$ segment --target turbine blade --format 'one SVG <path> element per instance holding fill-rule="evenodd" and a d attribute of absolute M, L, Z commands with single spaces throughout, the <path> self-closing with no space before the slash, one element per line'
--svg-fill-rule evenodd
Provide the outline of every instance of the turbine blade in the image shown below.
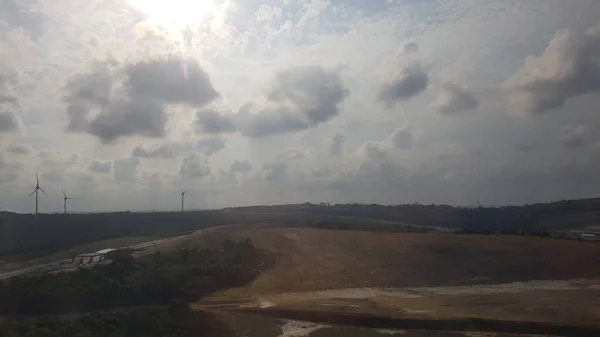
<path fill-rule="evenodd" d="M 39 188 L 42 192 L 48 196 L 48 194 L 41 188 Z"/>
<path fill-rule="evenodd" d="M 35 189 L 27 196 L 29 196 L 33 195 L 36 191 L 36 189 Z"/>
<path fill-rule="evenodd" d="M 36 173 L 36 179 L 37 187 L 39 187 L 39 177 L 37 171 Z"/>
<path fill-rule="evenodd" d="M 61 189 L 63 194 L 65 198 L 67 198 L 66 194 L 64 190 L 65 189 Z"/>

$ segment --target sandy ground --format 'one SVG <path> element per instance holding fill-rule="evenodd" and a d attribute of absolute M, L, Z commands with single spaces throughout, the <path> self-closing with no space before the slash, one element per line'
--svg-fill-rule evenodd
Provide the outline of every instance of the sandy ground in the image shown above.
<path fill-rule="evenodd" d="M 199 302 L 199 306 L 218 308 L 238 307 L 247 308 L 290 308 L 316 311 L 364 314 L 387 317 L 426 319 L 478 318 L 511 321 L 536 322 L 595 327 L 600 327 L 600 279 L 576 279 L 572 280 L 519 282 L 493 285 L 446 287 L 376 288 L 362 288 L 336 289 L 321 291 L 273 294 L 239 301 L 227 297 L 227 294 L 217 294 L 206 298 Z"/>

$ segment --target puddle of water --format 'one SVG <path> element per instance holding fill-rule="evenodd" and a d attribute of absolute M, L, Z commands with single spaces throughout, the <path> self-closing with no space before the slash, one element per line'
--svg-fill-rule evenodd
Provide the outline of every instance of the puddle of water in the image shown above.
<path fill-rule="evenodd" d="M 262 299 L 258 299 L 259 307 L 260 308 L 267 308 L 271 307 L 276 306 L 276 303 L 274 303 L 270 301 Z"/>
<path fill-rule="evenodd" d="M 433 311 L 429 310 L 422 310 L 416 309 L 402 308 L 402 312 L 403 311 L 406 313 L 413 314 L 417 314 L 430 313 Z"/>
<path fill-rule="evenodd" d="M 373 329 L 377 332 L 381 334 L 395 335 L 396 334 L 405 334 L 406 332 L 406 330 L 402 330 L 386 329 Z"/>
<path fill-rule="evenodd" d="M 312 332 L 323 328 L 330 327 L 327 325 L 315 324 L 315 323 L 299 321 L 289 320 L 284 320 L 284 324 L 281 326 L 282 334 L 277 337 L 303 337 L 307 336 Z"/>

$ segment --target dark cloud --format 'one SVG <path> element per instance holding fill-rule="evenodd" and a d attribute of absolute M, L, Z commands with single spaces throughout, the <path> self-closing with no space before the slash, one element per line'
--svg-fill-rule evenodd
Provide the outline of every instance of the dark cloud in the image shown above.
<path fill-rule="evenodd" d="M 514 92 L 513 103 L 519 110 L 531 113 L 541 113 L 564 106 L 565 102 L 572 98 L 588 93 L 600 91 L 600 23 L 596 26 L 591 28 L 584 34 L 580 34 L 567 30 L 558 31 L 544 52 L 539 56 L 529 56 L 523 65 L 506 83 L 507 87 Z"/>
<path fill-rule="evenodd" d="M 28 146 L 24 144 L 18 143 L 11 143 L 6 149 L 7 152 L 22 155 L 28 154 L 31 152 L 31 148 Z"/>
<path fill-rule="evenodd" d="M 120 159 L 114 160 L 113 169 L 113 177 L 115 181 L 120 182 L 132 182 L 136 180 L 139 174 L 138 167 L 140 164 L 140 160 L 137 158 L 124 158 Z"/>
<path fill-rule="evenodd" d="M 137 100 L 133 101 L 115 103 L 107 110 L 96 116 L 88 125 L 87 130 L 90 134 L 94 135 L 100 139 L 103 143 L 109 143 L 121 137 L 135 135 L 148 137 L 161 138 L 166 135 L 165 127 L 168 121 L 168 117 L 165 113 L 161 102 L 148 100 Z"/>
<path fill-rule="evenodd" d="M 344 149 L 344 144 L 346 140 L 346 136 L 342 134 L 338 133 L 336 133 L 332 138 L 329 152 L 331 156 L 336 156 L 343 155 Z"/>
<path fill-rule="evenodd" d="M 19 128 L 19 124 L 17 119 L 14 114 L 13 114 L 9 112 L 0 112 L 0 132 L 14 132 L 18 130 Z"/>
<path fill-rule="evenodd" d="M 74 102 L 67 105 L 67 113 L 69 121 L 66 127 L 66 131 L 71 132 L 83 132 L 87 129 L 88 123 L 88 116 L 91 108 L 84 103 L 78 102 Z"/>
<path fill-rule="evenodd" d="M 233 172 L 238 173 L 245 174 L 251 171 L 253 167 L 252 163 L 248 161 L 239 161 L 235 160 L 230 166 L 230 171 Z"/>
<path fill-rule="evenodd" d="M 165 112 L 165 104 L 176 103 L 199 107 L 210 102 L 219 95 L 212 86 L 209 77 L 195 60 L 171 57 L 126 65 L 117 71 L 110 71 L 108 63 L 97 66 L 89 73 L 72 77 L 66 86 L 67 94 L 65 98 L 69 120 L 67 131 L 88 133 L 97 137 L 104 143 L 110 143 L 122 137 L 139 136 L 161 138 L 166 135 L 166 127 L 169 117 Z M 120 79 L 118 74 L 126 75 L 123 88 L 115 88 Z M 93 110 L 98 112 L 90 119 Z"/>
<path fill-rule="evenodd" d="M 407 43 L 404 48 L 404 53 L 414 53 L 418 52 L 419 48 L 417 43 L 413 42 L 409 42 L 411 43 Z"/>
<path fill-rule="evenodd" d="M 272 106 L 262 110 L 250 116 L 244 135 L 251 137 L 261 137 L 308 129 L 333 118 L 340 113 L 339 107 L 349 92 L 344 86 L 343 82 L 338 72 L 325 70 L 319 67 L 297 67 L 280 72 L 275 77 L 272 84 L 272 88 L 266 97 Z"/>
<path fill-rule="evenodd" d="M 408 126 L 404 126 L 396 129 L 391 135 L 392 141 L 395 147 L 401 149 L 406 149 L 411 148 L 415 139 L 413 135 Z"/>
<path fill-rule="evenodd" d="M 147 149 L 140 144 L 137 145 L 132 151 L 132 156 L 138 158 L 159 158 L 168 159 L 176 157 L 180 147 L 182 147 L 175 144 L 167 143 L 160 144 L 155 144 L 151 147 Z"/>
<path fill-rule="evenodd" d="M 432 105 L 435 112 L 448 115 L 477 108 L 478 103 L 473 94 L 459 85 L 447 83 L 443 85 L 442 91 Z"/>
<path fill-rule="evenodd" d="M 288 166 L 284 163 L 267 163 L 262 165 L 262 168 L 264 172 L 264 176 L 267 181 L 273 182 L 282 181 L 287 179 L 287 172 Z"/>
<path fill-rule="evenodd" d="M 370 159 L 381 159 L 385 157 L 386 156 L 386 152 L 381 148 L 381 144 L 379 142 L 371 141 L 366 141 L 362 146 L 364 152 L 366 156 Z"/>
<path fill-rule="evenodd" d="M 205 110 L 203 111 L 198 111 L 196 115 L 197 117 L 196 124 L 197 130 L 203 133 L 212 134 L 228 133 L 236 131 L 236 129 L 231 118 L 227 116 L 220 112 L 213 110 Z"/>
<path fill-rule="evenodd" d="M 108 173 L 111 171 L 112 167 L 112 162 L 108 161 L 109 162 L 102 162 L 97 160 L 93 160 L 87 165 L 87 169 L 92 172 L 97 173 Z"/>
<path fill-rule="evenodd" d="M 198 61 L 193 59 L 184 59 L 177 57 L 171 57 L 163 59 L 153 60 L 128 65 L 125 69 L 128 78 L 125 85 L 131 95 L 140 98 L 158 99 L 168 103 L 179 103 L 200 106 L 207 104 L 219 96 L 217 91 L 213 87 L 208 74 L 202 69 Z"/>
<path fill-rule="evenodd" d="M 404 101 L 420 93 L 428 87 L 429 81 L 429 77 L 418 62 L 415 62 L 404 67 L 396 78 L 383 86 L 380 90 L 379 95 L 379 99 L 383 102 L 389 105 L 392 105 L 399 102 Z"/>
<path fill-rule="evenodd" d="M 223 138 L 216 136 L 211 137 L 207 137 L 199 140 L 196 144 L 196 149 L 204 154 L 204 155 L 209 156 L 218 152 L 224 149 L 226 145 L 226 143 Z"/>
<path fill-rule="evenodd" d="M 252 138 L 258 138 L 278 134 L 304 130 L 309 128 L 310 124 L 303 120 L 301 116 L 290 115 L 291 111 L 285 110 L 264 110 L 252 116 L 243 134 Z"/>
<path fill-rule="evenodd" d="M 180 176 L 188 178 L 202 178 L 210 175 L 211 169 L 207 165 L 206 160 L 196 153 L 192 153 L 187 157 L 182 159 L 180 169 Z"/>
<path fill-rule="evenodd" d="M 70 78 L 67 83 L 66 88 L 68 95 L 64 98 L 68 103 L 77 102 L 96 104 L 102 106 L 110 104 L 113 87 L 114 76 L 104 64 L 98 64 L 93 67 L 92 71 L 82 74 L 78 74 Z"/>

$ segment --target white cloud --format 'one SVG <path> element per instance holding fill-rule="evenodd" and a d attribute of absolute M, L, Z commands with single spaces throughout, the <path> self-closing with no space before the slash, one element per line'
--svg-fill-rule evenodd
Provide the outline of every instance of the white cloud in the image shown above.
<path fill-rule="evenodd" d="M 255 15 L 257 21 L 272 21 L 273 19 L 281 17 L 282 15 L 283 10 L 281 8 L 277 7 L 272 7 L 265 4 L 261 4 L 258 10 Z"/>
<path fill-rule="evenodd" d="M 507 81 L 506 86 L 514 92 L 513 103 L 515 107 L 525 112 L 540 113 L 563 107 L 568 100 L 584 94 L 600 91 L 600 22 L 583 33 L 569 30 L 559 30 L 541 55 L 527 57 L 522 67 Z"/>
<path fill-rule="evenodd" d="M 432 104 L 433 110 L 442 114 L 449 115 L 473 109 L 478 106 L 478 102 L 472 93 L 464 88 L 458 85 L 450 83 L 444 83 L 442 89 L 438 96 Z"/>

